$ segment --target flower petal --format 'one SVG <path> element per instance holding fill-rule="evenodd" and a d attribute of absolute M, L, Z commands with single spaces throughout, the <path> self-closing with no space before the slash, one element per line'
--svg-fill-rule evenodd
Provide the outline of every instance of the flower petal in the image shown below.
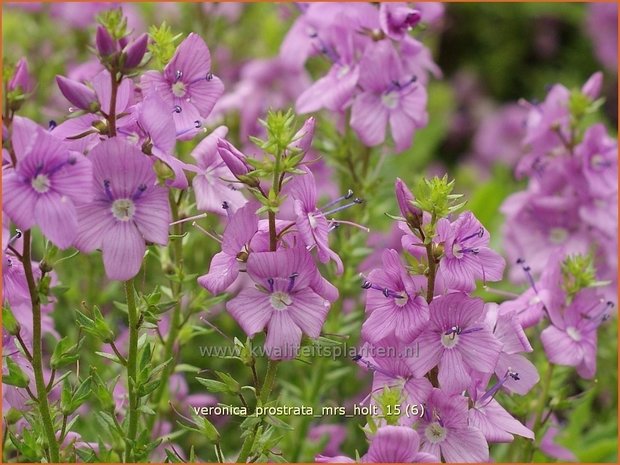
<path fill-rule="evenodd" d="M 246 334 L 250 337 L 263 330 L 269 321 L 274 311 L 268 295 L 255 288 L 246 288 L 240 292 L 238 296 L 228 302 L 226 306 L 228 311 L 242 328 Z"/>
<path fill-rule="evenodd" d="M 106 273 L 110 279 L 124 281 L 131 279 L 139 272 L 146 248 L 144 240 L 137 227 L 132 222 L 126 221 L 117 221 L 113 228 L 104 236 L 102 244 L 103 260 Z"/>

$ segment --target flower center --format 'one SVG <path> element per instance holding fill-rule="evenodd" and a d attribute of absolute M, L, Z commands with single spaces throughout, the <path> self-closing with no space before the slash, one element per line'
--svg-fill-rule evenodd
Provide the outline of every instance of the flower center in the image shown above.
<path fill-rule="evenodd" d="M 579 332 L 576 328 L 572 327 L 567 327 L 566 332 L 570 338 L 574 340 L 575 342 L 579 342 L 581 340 L 581 336 Z"/>
<path fill-rule="evenodd" d="M 458 326 L 456 326 L 447 331 L 442 334 L 441 340 L 442 344 L 445 348 L 453 348 L 458 342 L 460 332 L 461 334 L 461 330 Z"/>
<path fill-rule="evenodd" d="M 531 306 L 536 305 L 540 303 L 541 303 L 541 298 L 537 295 L 536 295 L 530 299 L 528 303 Z"/>
<path fill-rule="evenodd" d="M 179 81 L 172 83 L 171 89 L 174 96 L 179 97 L 183 97 L 186 93 L 186 88 L 184 83 L 180 81 Z"/>
<path fill-rule="evenodd" d="M 445 440 L 447 433 L 446 429 L 437 422 L 433 422 L 426 427 L 425 431 L 425 435 L 428 441 L 433 444 L 439 443 Z"/>
<path fill-rule="evenodd" d="M 117 220 L 124 221 L 128 221 L 132 219 L 134 215 L 135 211 L 135 205 L 133 201 L 129 199 L 118 199 L 113 202 L 111 210 L 114 216 Z"/>
<path fill-rule="evenodd" d="M 406 305 L 408 301 L 409 297 L 405 292 L 401 292 L 399 296 L 394 298 L 394 301 L 397 306 L 402 307 Z"/>
<path fill-rule="evenodd" d="M 560 244 L 565 242 L 568 237 L 568 232 L 565 228 L 555 227 L 557 228 L 552 228 L 549 233 L 549 238 L 553 244 Z"/>
<path fill-rule="evenodd" d="M 386 94 L 384 94 L 381 98 L 382 102 L 384 106 L 390 109 L 393 109 L 397 107 L 399 100 L 399 98 L 398 93 L 394 92 L 390 92 Z"/>
<path fill-rule="evenodd" d="M 309 213 L 308 216 L 308 218 L 311 228 L 315 230 L 318 224 L 316 219 L 313 213 Z"/>
<path fill-rule="evenodd" d="M 337 73 L 337 79 L 340 79 L 347 75 L 350 71 L 350 67 L 347 65 L 343 65 L 345 66 L 340 66 Z"/>
<path fill-rule="evenodd" d="M 31 184 L 35 191 L 41 194 L 46 193 L 50 188 L 50 180 L 46 175 L 42 174 L 38 174 L 34 179 L 33 177 Z"/>
<path fill-rule="evenodd" d="M 273 308 L 280 311 L 284 310 L 293 303 L 292 299 L 289 294 L 284 292 L 278 291 L 271 294 L 270 299 L 271 304 Z"/>

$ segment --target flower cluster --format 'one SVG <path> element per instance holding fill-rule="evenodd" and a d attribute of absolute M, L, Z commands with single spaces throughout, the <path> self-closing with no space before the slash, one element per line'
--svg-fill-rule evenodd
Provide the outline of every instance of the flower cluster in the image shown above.
<path fill-rule="evenodd" d="M 508 413 L 494 397 L 500 390 L 525 395 L 539 379 L 536 369 L 522 354 L 532 350 L 516 311 L 501 309 L 470 295 L 479 281 L 501 281 L 505 263 L 503 258 L 489 247 L 489 233 L 470 211 L 452 217 L 462 204 L 453 205 L 461 195 L 451 194 L 452 184 L 445 178 L 422 181 L 414 195 L 399 178 L 396 183 L 396 195 L 402 216 L 397 219 L 403 232 L 402 243 L 404 258 L 391 248 L 383 252 L 382 267 L 371 271 L 364 279 L 362 286 L 366 291 L 366 319 L 362 327 L 363 349 L 354 359 L 373 374 L 372 390 L 369 397 L 371 403 L 380 406 L 383 415 L 370 419 L 366 429 L 370 442 L 369 452 L 362 460 L 374 457 L 377 450 L 385 450 L 382 461 L 411 461 L 420 446 L 419 461 L 475 462 L 489 460 L 488 443 L 513 441 L 513 434 L 533 439 L 533 432 Z M 413 436 L 406 448 L 385 448 L 384 442 L 398 443 L 402 434 Z"/>
<path fill-rule="evenodd" d="M 421 24 L 437 21 L 442 12 L 435 5 L 416 7 L 406 3 L 383 3 L 378 6 L 365 3 L 343 4 L 318 3 L 303 6 L 301 15 L 295 22 L 282 43 L 280 57 L 289 68 L 301 70 L 309 57 L 321 54 L 331 65 L 329 71 L 297 97 L 296 110 L 301 113 L 309 113 L 324 108 L 339 116 L 350 113 L 350 126 L 366 146 L 376 146 L 385 142 L 388 125 L 396 151 L 402 152 L 411 146 L 415 130 L 426 125 L 427 84 L 429 73 L 439 75 L 439 70 L 433 62 L 429 50 L 407 32 Z"/>
<path fill-rule="evenodd" d="M 610 315 L 616 299 L 617 273 L 617 159 L 618 155 L 617 140 L 609 136 L 603 123 L 586 126 L 585 117 L 596 111 L 601 102 L 598 98 L 602 82 L 601 72 L 593 75 L 581 89 L 571 91 L 559 84 L 553 86 L 542 104 L 529 104 L 524 144 L 528 152 L 517 167 L 517 175 L 528 177 L 527 190 L 511 195 L 501 208 L 507 217 L 505 231 L 507 252 L 515 264 L 513 275 L 515 279 L 526 278 L 529 288 L 518 298 L 501 305 L 516 311 L 524 327 L 534 326 L 543 321 L 549 324 L 540 336 L 550 363 L 575 367 L 580 376 L 590 379 L 596 374 L 597 329 Z"/>
<path fill-rule="evenodd" d="M 338 290 L 319 273 L 318 264 L 334 261 L 340 274 L 344 270 L 341 258 L 329 247 L 329 235 L 340 223 L 331 215 L 362 202 L 351 192 L 320 207 L 314 175 L 303 163 L 312 141 L 315 123 L 312 117 L 295 133 L 291 130 L 291 114 L 271 113 L 265 123 L 269 139 L 259 144 L 266 153 L 264 160 L 249 158 L 224 139 L 220 138 L 212 144 L 238 183 L 246 186 L 255 199 L 235 211 L 227 201 L 222 204 L 222 210 L 228 213 L 228 222 L 221 240 L 221 251 L 212 258 L 208 273 L 198 278 L 198 283 L 215 295 L 239 287 L 243 288 L 225 307 L 250 338 L 266 329 L 265 351 L 271 360 L 290 359 L 297 357 L 303 333 L 313 339 L 319 336 L 331 304 L 338 298 Z M 267 213 L 267 219 L 260 219 L 260 213 Z M 268 189 L 263 178 L 272 182 Z M 249 282 L 240 275 L 251 278 Z"/>

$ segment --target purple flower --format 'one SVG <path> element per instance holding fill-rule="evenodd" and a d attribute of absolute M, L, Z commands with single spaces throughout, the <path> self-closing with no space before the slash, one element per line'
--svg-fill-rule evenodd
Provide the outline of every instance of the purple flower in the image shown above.
<path fill-rule="evenodd" d="M 14 128 L 17 132 L 14 146 L 18 162 L 16 167 L 3 169 L 3 210 L 20 229 L 26 230 L 38 225 L 45 236 L 59 248 L 64 249 L 72 245 L 76 237 L 78 222 L 76 206 L 89 201 L 92 196 L 91 182 L 92 176 L 91 163 L 81 154 L 69 151 L 63 143 L 40 128 L 28 134 L 20 133 L 21 129 L 19 125 Z M 30 141 L 24 140 L 25 136 L 29 137 Z M 24 124 L 23 129 L 29 128 Z"/>
<path fill-rule="evenodd" d="M 411 428 L 403 426 L 395 426 L 387 425 L 378 429 L 371 439 L 370 445 L 368 451 L 361 459 L 361 463 L 435 463 L 440 461 L 437 456 L 424 452 L 419 451 L 420 443 L 420 439 L 417 432 Z"/>
<path fill-rule="evenodd" d="M 136 39 L 130 43 L 126 45 L 123 51 L 125 58 L 123 64 L 124 70 L 130 70 L 138 66 L 141 62 L 146 52 L 147 47 L 148 43 L 148 36 L 145 32 Z"/>
<path fill-rule="evenodd" d="M 492 372 L 495 368 L 502 346 L 484 323 L 484 304 L 482 300 L 469 297 L 462 293 L 453 293 L 435 298 L 430 304 L 430 317 L 429 324 L 425 330 L 415 341 L 419 346 L 419 357 L 412 361 L 416 376 L 423 376 L 435 366 L 439 366 L 438 380 L 442 389 L 450 394 L 462 391 L 468 387 L 471 381 L 472 370 L 484 373 Z"/>
<path fill-rule="evenodd" d="M 464 212 L 451 225 L 447 219 L 441 219 L 437 225 L 437 232 L 440 238 L 444 243 L 444 254 L 440 261 L 440 268 L 447 287 L 451 289 L 466 291 L 471 291 L 475 289 L 477 278 L 486 281 L 498 281 L 502 279 L 505 262 L 501 256 L 488 247 L 490 237 L 488 232 L 475 217 L 471 212 Z"/>
<path fill-rule="evenodd" d="M 156 93 L 160 96 L 173 114 L 177 132 L 181 134 L 180 139 L 185 140 L 190 139 L 196 134 L 184 132 L 191 128 L 195 128 L 196 122 L 202 124 L 202 119 L 207 117 L 222 94 L 224 89 L 222 82 L 211 73 L 211 59 L 209 50 L 203 39 L 199 35 L 192 33 L 178 47 L 175 54 L 162 73 L 155 71 L 148 71 L 142 75 L 141 80 L 142 89 L 145 95 Z"/>
<path fill-rule="evenodd" d="M 323 212 L 316 207 L 317 200 L 316 185 L 313 174 L 310 170 L 306 169 L 306 174 L 298 176 L 293 180 L 290 186 L 290 194 L 294 201 L 294 209 L 297 217 L 296 221 L 297 229 L 307 248 L 311 249 L 316 246 L 319 262 L 326 263 L 332 260 L 336 263 L 338 273 L 342 273 L 343 269 L 343 265 L 339 256 L 329 248 L 328 243 L 329 223 Z"/>
<path fill-rule="evenodd" d="M 534 433 L 511 415 L 495 400 L 494 396 L 498 389 L 498 383 L 485 392 L 476 382 L 470 390 L 473 403 L 473 407 L 468 411 L 469 423 L 470 425 L 479 429 L 484 435 L 487 441 L 492 443 L 505 442 L 512 442 L 514 438 L 513 434 L 534 440 Z"/>
<path fill-rule="evenodd" d="M 415 129 L 425 126 L 427 122 L 426 104 L 427 96 L 425 88 L 416 82 L 416 76 L 405 76 L 400 59 L 390 42 L 382 41 L 368 48 L 360 64 L 360 76 L 359 83 L 363 91 L 354 100 L 351 112 L 351 125 L 365 145 L 375 146 L 384 142 L 386 135 L 386 127 L 389 123 L 396 150 L 402 152 L 411 146 Z"/>
<path fill-rule="evenodd" d="M 468 423 L 468 399 L 460 395 L 450 396 L 441 390 L 433 389 L 426 404 L 424 415 L 418 423 L 416 427 L 422 442 L 421 451 L 443 459 L 447 462 L 486 462 L 490 459 L 488 445 L 482 432 Z"/>
<path fill-rule="evenodd" d="M 91 151 L 89 157 L 93 162 L 94 187 L 96 194 L 92 203 L 78 208 L 79 225 L 76 247 L 83 252 L 89 253 L 97 249 L 102 249 L 104 266 L 108 277 L 115 280 L 129 280 L 139 272 L 144 255 L 147 241 L 162 245 L 167 244 L 169 223 L 171 218 L 167 189 L 158 186 L 152 163 L 139 149 L 120 138 L 113 138 L 102 142 Z"/>
<path fill-rule="evenodd" d="M 594 291 L 589 288 L 577 294 L 570 305 L 564 311 L 560 321 L 557 317 L 550 326 L 541 332 L 541 339 L 545 352 L 551 363 L 568 366 L 576 367 L 578 374 L 582 377 L 588 379 L 593 378 L 596 372 L 597 328 L 607 319 L 614 304 L 611 302 L 600 299 Z"/>
<path fill-rule="evenodd" d="M 96 31 L 95 42 L 98 53 L 103 57 L 111 55 L 117 51 L 118 47 L 116 42 L 109 33 L 107 29 L 103 25 L 98 25 Z"/>
<path fill-rule="evenodd" d="M 403 409 L 408 405 L 421 405 L 426 401 L 432 389 L 430 381 L 425 377 L 415 377 L 412 367 L 412 361 L 415 357 L 418 348 L 414 345 L 393 344 L 385 340 L 378 344 L 364 344 L 357 359 L 358 365 L 362 366 L 373 374 L 373 379 L 371 391 L 372 396 L 379 395 L 385 387 L 400 390 Z M 401 416 L 400 422 L 411 423 L 407 416 Z M 375 402 L 374 396 L 370 402 Z"/>
<path fill-rule="evenodd" d="M 222 251 L 213 256 L 208 273 L 198 278 L 198 283 L 215 295 L 223 292 L 233 283 L 239 274 L 240 263 L 245 262 L 250 251 L 249 244 L 258 229 L 258 217 L 255 213 L 259 206 L 254 202 L 249 202 L 233 214 L 224 232 L 222 244 Z"/>
<path fill-rule="evenodd" d="M 421 226 L 423 214 L 421 209 L 413 205 L 415 198 L 405 183 L 398 177 L 395 182 L 395 192 L 398 205 L 402 215 L 408 222 L 412 223 L 418 222 Z"/>
<path fill-rule="evenodd" d="M 323 107 L 333 111 L 341 111 L 350 101 L 353 96 L 359 77 L 360 70 L 358 61 L 355 55 L 353 37 L 345 25 L 333 27 L 329 34 L 333 40 L 333 47 L 325 44 L 321 45 L 321 52 L 326 54 L 333 64 L 328 73 L 319 79 L 300 95 L 296 102 L 296 109 L 298 113 L 307 113 L 316 111 Z"/>
<path fill-rule="evenodd" d="M 16 306 L 23 303 L 30 303 L 30 295 L 24 269 L 21 261 L 8 250 L 8 246 L 15 247 L 22 235 L 19 231 L 12 237 L 10 237 L 10 231 L 8 227 L 2 227 L 2 303 L 12 307 Z"/>
<path fill-rule="evenodd" d="M 189 185 L 184 170 L 196 170 L 193 166 L 185 163 L 172 155 L 176 142 L 176 133 L 172 116 L 165 104 L 157 94 L 150 94 L 140 104 L 133 108 L 132 118 L 136 121 L 132 124 L 126 123 L 124 127 L 118 129 L 119 133 L 127 136 L 128 141 L 139 145 L 144 153 L 152 155 L 167 165 L 173 172 L 172 179 L 165 180 L 169 186 L 184 189 Z"/>
<path fill-rule="evenodd" d="M 494 336 L 503 345 L 495 369 L 499 387 L 521 395 L 526 395 L 539 380 L 539 375 L 535 366 L 525 357 L 521 353 L 526 352 L 532 352 L 532 348 L 520 323 L 517 312 L 510 310 L 506 313 L 507 306 L 500 307 L 495 304 L 487 304 L 486 319 L 493 331 Z"/>
<path fill-rule="evenodd" d="M 371 342 L 376 343 L 387 338 L 394 338 L 398 341 L 406 344 L 412 342 L 420 333 L 429 319 L 429 311 L 427 301 L 420 295 L 421 291 L 402 264 L 398 254 L 395 250 L 389 249 L 384 251 L 382 259 L 383 265 L 380 269 L 376 269 L 371 272 L 362 287 L 367 289 L 366 298 L 366 312 L 368 316 L 362 327 L 362 337 Z"/>
<path fill-rule="evenodd" d="M 421 16 L 421 12 L 410 7 L 404 2 L 390 2 L 388 3 L 381 3 L 379 9 L 379 19 L 383 32 L 390 38 L 396 40 L 400 40 L 404 38 L 408 31 L 416 26 L 420 22 Z"/>
<path fill-rule="evenodd" d="M 330 302 L 316 292 L 313 287 L 318 271 L 309 253 L 302 248 L 297 247 L 292 249 L 283 249 L 273 252 L 252 252 L 248 258 L 247 271 L 256 284 L 256 287 L 244 289 L 239 295 L 227 303 L 226 308 L 250 337 L 267 327 L 267 337 L 265 343 L 265 349 L 270 359 L 291 359 L 296 357 L 303 333 L 312 338 L 318 338 L 330 306 Z"/>
<path fill-rule="evenodd" d="M 195 193 L 197 209 L 218 214 L 224 214 L 226 210 L 221 207 L 225 201 L 232 214 L 247 202 L 242 193 L 237 190 L 232 183 L 234 176 L 230 170 L 220 157 L 218 153 L 218 140 L 226 136 L 228 130 L 224 125 L 215 129 L 196 146 L 191 155 L 196 161 L 199 170 L 192 182 Z"/>

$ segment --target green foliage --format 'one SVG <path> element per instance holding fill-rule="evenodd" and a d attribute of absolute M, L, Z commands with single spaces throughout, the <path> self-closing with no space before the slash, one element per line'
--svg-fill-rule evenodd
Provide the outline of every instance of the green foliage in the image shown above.
<path fill-rule="evenodd" d="M 164 20 L 159 27 L 154 25 L 149 28 L 149 33 L 151 40 L 148 46 L 148 51 L 152 54 L 155 69 L 163 69 L 166 64 L 171 60 L 175 52 L 178 41 L 183 35 L 182 33 L 174 34 L 171 28 Z"/>

